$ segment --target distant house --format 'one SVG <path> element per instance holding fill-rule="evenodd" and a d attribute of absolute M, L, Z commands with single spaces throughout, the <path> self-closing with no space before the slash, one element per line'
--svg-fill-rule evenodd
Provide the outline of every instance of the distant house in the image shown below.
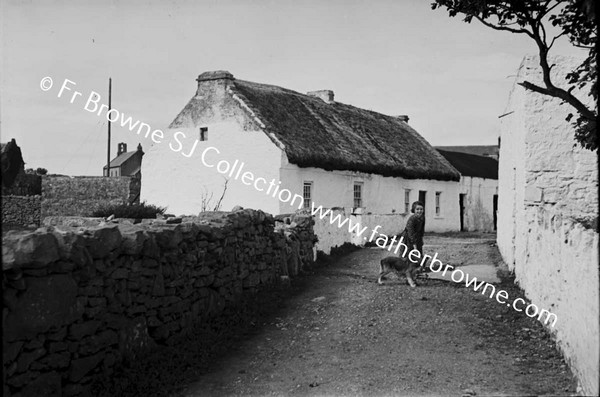
<path fill-rule="evenodd" d="M 141 177 L 141 170 L 142 158 L 144 154 L 141 144 L 139 143 L 136 151 L 127 152 L 127 144 L 122 142 L 118 144 L 117 156 L 110 163 L 110 169 L 109 173 L 106 166 L 103 167 L 103 176 L 130 176 Z"/>
<path fill-rule="evenodd" d="M 477 145 L 455 146 L 436 146 L 436 150 L 437 149 L 443 150 L 449 152 L 455 152 L 464 153 L 493 158 L 493 159 L 498 160 L 499 152 L 499 144 L 497 145 Z"/>
<path fill-rule="evenodd" d="M 498 162 L 495 158 L 464 153 L 437 149 L 461 174 L 459 198 L 460 218 L 460 231 L 494 231 L 497 227 L 498 189 Z"/>
<path fill-rule="evenodd" d="M 458 201 L 460 173 L 406 122 L 407 116 L 389 116 L 334 101 L 334 93 L 328 90 L 310 92 L 306 95 L 285 88 L 235 79 L 228 71 L 201 73 L 195 94 L 170 125 L 164 141 L 151 147 L 145 162 L 146 175 L 142 188 L 142 198 L 154 204 L 168 206 L 170 212 L 193 214 L 205 209 L 211 210 L 222 195 L 221 209 L 228 210 L 237 205 L 260 209 L 273 214 L 289 213 L 303 207 L 310 208 L 312 202 L 325 208 L 344 208 L 348 214 L 396 215 L 388 220 L 397 232 L 403 226 L 402 221 L 410 212 L 411 202 L 420 199 L 426 203 L 427 229 L 433 231 L 459 230 L 459 210 Z M 243 172 L 249 172 L 254 177 L 242 181 Z"/>

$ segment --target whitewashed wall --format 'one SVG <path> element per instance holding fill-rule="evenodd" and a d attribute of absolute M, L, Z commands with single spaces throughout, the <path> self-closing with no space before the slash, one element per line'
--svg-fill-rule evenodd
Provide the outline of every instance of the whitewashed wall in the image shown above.
<path fill-rule="evenodd" d="M 181 153 L 189 154 L 194 142 L 190 137 L 198 138 L 199 133 L 197 129 L 178 129 L 165 132 L 166 137 L 163 143 L 153 145 L 147 152 L 144 159 L 141 199 L 157 205 L 168 206 L 168 212 L 176 214 L 198 214 L 201 210 L 203 197 L 212 196 L 211 211 L 223 192 L 225 180 L 229 180 L 226 192 L 220 209 L 228 211 L 237 204 L 247 208 L 260 209 L 268 213 L 279 214 L 279 200 L 258 190 L 252 185 L 248 186 L 242 183 L 241 178 L 236 179 L 218 172 L 215 166 L 210 168 L 203 164 L 201 157 L 203 150 L 208 147 L 216 147 L 221 153 L 212 150 L 204 157 L 207 164 L 214 165 L 223 159 L 233 166 L 236 161 L 245 163 L 243 170 L 252 172 L 256 178 L 261 177 L 268 181 L 279 181 L 279 169 L 281 162 L 281 152 L 262 131 L 244 131 L 236 121 L 208 124 L 208 140 L 199 142 L 192 157 L 186 158 Z M 182 151 L 176 154 L 169 146 L 169 141 L 176 150 L 180 146 L 170 138 L 175 131 L 183 131 L 188 138 Z M 259 187 L 264 188 L 262 183 Z"/>
<path fill-rule="evenodd" d="M 555 99 L 528 91 L 516 84 L 512 90 L 506 112 L 514 112 L 502 118 L 499 179 L 499 192 L 498 245 L 504 259 L 515 272 L 517 280 L 533 303 L 557 314 L 558 320 L 553 332 L 563 353 L 577 377 L 585 395 L 599 395 L 600 350 L 599 329 L 598 233 L 585 227 L 586 223 L 577 220 L 590 220 L 598 215 L 598 179 L 596 154 L 581 148 L 575 144 L 573 127 L 565 121 L 570 108 Z M 520 67 L 516 81 L 526 80 L 540 83 L 540 74 L 534 57 L 526 57 Z M 553 60 L 555 74 L 564 76 L 577 62 L 568 58 L 558 57 Z"/>
<path fill-rule="evenodd" d="M 493 198 L 498 193 L 498 180 L 466 176 L 462 176 L 460 183 L 460 193 L 466 194 L 464 204 L 465 208 L 464 225 L 466 231 L 477 231 L 494 232 Z"/>
<path fill-rule="evenodd" d="M 346 171 L 327 171 L 316 168 L 301 168 L 285 162 L 281 170 L 282 186 L 292 191 L 302 194 L 303 182 L 308 181 L 313 182 L 313 200 L 316 206 L 320 205 L 326 208 L 352 208 L 354 203 L 353 198 L 353 190 L 354 182 L 363 182 L 363 214 L 390 215 L 405 215 L 405 196 L 404 189 L 410 189 L 410 202 L 418 200 L 419 190 L 427 191 L 426 200 L 426 230 L 435 232 L 456 231 L 460 229 L 459 208 L 459 182 L 451 181 L 421 180 L 423 179 L 410 180 Z M 435 216 L 435 191 L 441 192 L 441 216 Z M 281 213 L 291 212 L 294 208 L 282 203 Z M 364 222 L 374 222 L 369 218 L 364 218 Z"/>

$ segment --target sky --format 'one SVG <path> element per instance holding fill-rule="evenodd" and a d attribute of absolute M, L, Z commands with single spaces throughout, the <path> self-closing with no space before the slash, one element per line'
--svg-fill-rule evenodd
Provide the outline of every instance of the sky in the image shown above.
<path fill-rule="evenodd" d="M 458 17 L 450 18 L 445 10 L 431 10 L 429 0 L 360 0 L 152 1 L 131 0 L 125 1 L 22 1 L 4 0 L 0 3 L 1 42 L 0 141 L 6 142 L 13 138 L 21 148 L 27 168 L 44 167 L 51 173 L 74 175 L 101 175 L 106 161 L 107 139 L 107 119 L 83 109 L 92 90 L 100 94 L 102 103 L 108 103 L 108 79 L 112 77 L 112 107 L 155 128 L 165 129 L 195 93 L 197 75 L 209 70 L 227 70 L 240 79 L 280 86 L 300 92 L 329 89 L 334 91 L 336 101 L 390 115 L 408 115 L 410 125 L 434 146 L 497 144 L 499 117 L 503 113 L 516 73 L 523 56 L 537 53 L 534 43 L 526 36 L 491 30 L 476 22 L 466 24 Z M 150 145 L 150 140 L 113 124 L 111 152 L 114 158 L 118 142 L 127 142 L 129 150 Z M 577 56 L 581 53 L 564 40 L 555 45 L 554 53 Z M 39 84 L 44 77 L 52 77 L 53 85 L 47 92 Z M 66 78 L 72 91 L 57 95 Z M 73 91 L 82 93 L 70 104 Z"/>

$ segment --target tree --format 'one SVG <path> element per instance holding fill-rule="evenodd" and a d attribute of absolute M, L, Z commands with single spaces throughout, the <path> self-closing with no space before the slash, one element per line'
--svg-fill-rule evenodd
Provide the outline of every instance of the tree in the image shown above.
<path fill-rule="evenodd" d="M 431 5 L 433 9 L 445 7 L 451 17 L 460 14 L 464 15 L 463 21 L 470 23 L 474 18 L 491 29 L 526 35 L 536 42 L 539 52 L 539 60 L 543 78 L 543 87 L 527 81 L 519 83 L 526 89 L 561 99 L 575 110 L 577 116 L 573 124 L 575 129 L 575 138 L 584 148 L 594 151 L 598 150 L 598 137 L 596 132 L 597 118 L 597 71 L 596 58 L 597 30 L 594 0 L 436 0 Z M 550 64 L 549 53 L 556 40 L 565 35 L 574 46 L 588 50 L 588 55 L 583 62 L 566 76 L 567 89 L 557 86 L 551 76 L 552 65 Z M 593 98 L 593 107 L 586 105 L 571 92 L 576 88 L 588 91 L 588 95 Z M 549 36 L 550 25 L 558 28 L 559 33 L 553 37 Z M 571 121 L 574 113 L 570 113 L 566 121 Z"/>

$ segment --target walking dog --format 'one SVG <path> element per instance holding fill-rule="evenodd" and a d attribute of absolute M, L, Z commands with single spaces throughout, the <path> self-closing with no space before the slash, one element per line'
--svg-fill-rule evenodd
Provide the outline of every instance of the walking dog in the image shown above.
<path fill-rule="evenodd" d="M 414 263 L 406 258 L 390 256 L 380 260 L 380 271 L 378 279 L 378 284 L 383 284 L 383 280 L 386 275 L 393 272 L 400 278 L 403 271 L 408 283 L 412 287 L 416 287 L 417 285 L 414 280 L 416 277 L 418 271 L 420 271 L 418 263 Z"/>

